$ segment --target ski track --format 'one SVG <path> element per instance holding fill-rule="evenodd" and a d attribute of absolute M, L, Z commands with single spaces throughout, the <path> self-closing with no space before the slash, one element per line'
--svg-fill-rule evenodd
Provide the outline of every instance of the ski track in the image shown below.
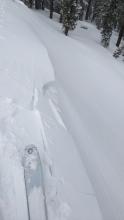
<path fill-rule="evenodd" d="M 8 215 L 10 220 L 25 219 L 26 214 L 27 216 L 26 209 L 25 192 L 23 178 L 23 172 L 21 164 L 21 160 L 23 156 L 24 148 L 28 143 L 34 143 L 38 147 L 43 165 L 44 169 L 46 198 L 47 202 L 49 219 L 61 220 L 67 219 L 70 212 L 70 209 L 67 204 L 62 202 L 61 197 L 63 197 L 59 188 L 63 188 L 62 183 L 63 181 L 56 178 L 56 169 L 53 164 L 51 153 L 49 152 L 49 148 L 51 140 L 49 134 L 46 138 L 45 131 L 56 128 L 58 131 L 58 124 L 64 132 L 64 129 L 67 134 L 67 132 L 63 126 L 57 119 L 54 114 L 49 103 L 50 98 L 55 101 L 56 97 L 51 94 L 51 85 L 49 89 L 49 86 L 46 93 L 40 93 L 35 89 L 32 97 L 31 104 L 26 108 L 15 103 L 9 98 L 1 98 L 0 103 L 0 120 L 2 125 L 0 129 L 1 136 L 5 136 L 6 142 L 6 152 L 11 154 L 14 156 L 8 155 L 10 162 L 10 169 L 8 169 L 7 163 L 5 168 L 10 173 L 7 181 L 7 185 L 13 185 L 12 190 L 10 187 L 10 192 L 7 191 L 9 198 L 4 191 L 3 203 L 0 203 L 1 209 L 5 209 L 2 207 L 7 205 L 6 202 L 7 202 L 9 207 L 8 214 L 3 213 L 4 219 L 8 219 Z M 94 199 L 95 197 L 94 193 L 78 192 L 79 194 L 87 197 L 92 196 Z M 4 181 L 0 188 L 6 190 Z M 11 197 L 14 197 L 13 204 L 12 202 L 10 206 Z M 17 175 L 19 180 L 19 187 L 18 189 L 17 182 Z M 33 136 L 34 131 L 37 133 L 35 139 Z M 75 191 L 71 185 L 68 187 L 72 189 L 73 193 Z M 4 172 L 2 164 L 0 172 Z M 3 160 L 4 164 L 7 159 L 6 156 Z M 14 157 L 14 168 L 11 164 L 12 163 Z M 5 142 L 1 140 L 2 144 L 1 145 L 2 147 Z M 35 128 L 32 132 L 31 125 Z M 52 91 L 56 91 L 53 86 Z M 34 197 L 35 198 L 36 193 L 33 193 Z M 39 201 L 38 197 L 37 200 L 34 201 Z M 23 208 L 25 211 L 21 211 Z M 22 209 L 19 207 L 22 206 Z M 51 144 L 55 144 L 54 142 Z M 48 126 L 45 125 L 48 124 Z"/>
<path fill-rule="evenodd" d="M 61 201 L 57 187 L 59 181 L 53 173 L 53 169 L 51 160 L 46 148 L 47 143 L 41 118 L 40 113 L 35 109 L 37 105 L 37 98 L 35 92 L 35 84 L 27 75 L 24 86 L 23 80 L 19 76 L 19 81 L 15 74 L 11 74 L 14 72 L 12 70 L 13 64 L 10 59 L 10 67 L 9 65 L 5 68 L 2 62 L 0 63 L 1 83 L 1 93 L 0 95 L 4 97 L 0 99 L 0 143 L 1 147 L 0 156 L 1 161 L 0 164 L 0 170 L 1 178 L 0 185 L 1 189 L 0 200 L 0 220 L 23 220 L 21 219 L 28 220 L 26 205 L 25 191 L 23 175 L 22 160 L 24 149 L 26 145 L 30 143 L 34 143 L 38 147 L 42 160 L 44 164 L 45 176 L 47 182 L 46 185 L 47 196 L 50 219 L 65 219 L 67 215 L 69 209 L 67 204 Z M 7 29 L 8 21 L 5 22 L 5 8 L 7 1 L 2 0 L 0 6 L 0 31 L 2 32 Z M 9 83 L 9 87 L 7 92 L 6 85 L 6 81 L 10 82 Z M 55 122 L 51 117 L 49 126 Z M 23 73 L 24 71 L 24 67 L 22 68 L 20 64 L 18 65 Z M 3 36 L 1 33 L 0 38 L 2 44 Z M 37 129 L 35 130 L 31 129 L 31 125 Z M 14 65 L 16 66 L 19 64 L 14 62 Z M 41 89 L 42 91 L 42 83 L 40 83 Z M 25 100 L 21 99 L 21 97 L 25 97 Z M 37 131 L 38 135 L 33 135 Z M 11 98 L 7 98 L 8 94 Z M 12 89 L 14 84 L 14 90 Z M 14 92 L 18 90 L 18 93 Z M 64 215 L 62 214 L 64 209 Z"/>
<path fill-rule="evenodd" d="M 45 184 L 47 193 L 46 198 L 48 202 L 49 215 L 53 217 L 48 219 L 64 219 L 63 214 L 59 215 L 60 206 L 62 206 L 62 203 L 60 199 L 57 195 L 59 193 L 56 188 L 57 186 L 57 181 L 58 181 L 54 174 L 51 160 L 47 151 L 46 146 L 47 143 L 45 139 L 45 135 L 41 117 L 39 111 L 35 109 L 26 109 L 15 104 L 11 99 L 8 98 L 0 100 L 0 121 L 2 125 L 0 128 L 0 140 L 2 150 L 6 151 L 5 159 L 1 161 L 0 172 L 5 178 L 5 181 L 1 182 L 1 187 L 4 191 L 4 194 L 0 203 L 1 210 L 3 210 L 3 214 L 4 218 L 0 220 L 8 219 L 8 215 L 10 220 L 25 219 L 26 213 L 26 202 L 24 185 L 23 176 L 22 160 L 24 148 L 30 142 L 35 144 L 38 148 L 43 162 L 45 179 L 48 181 Z M 35 128 L 39 130 L 39 133 L 35 140 L 31 139 L 32 134 L 30 134 L 29 121 Z M 7 206 L 7 202 L 9 207 L 8 212 L 4 213 L 4 209 L 3 206 Z M 49 182 L 53 183 L 56 179 L 56 184 L 49 186 Z M 8 185 L 13 186 L 11 190 L 10 186 L 10 192 L 8 192 Z M 9 157 L 10 164 L 9 162 L 10 169 L 8 169 L 8 165 L 6 162 L 6 160 L 8 164 L 8 159 Z M 13 203 L 10 203 L 11 199 L 14 195 Z M 25 119 L 27 117 L 27 123 L 23 124 Z M 17 179 L 18 177 L 19 186 L 17 186 Z M 5 164 L 5 170 L 2 168 Z M 20 123 L 20 119 L 22 119 L 21 125 Z M 6 182 L 7 188 L 4 186 Z M 4 148 L 5 145 L 7 145 L 5 150 Z M 6 172 L 11 172 L 7 175 Z M 58 212 L 55 215 L 54 211 Z M 0 156 L 2 158 L 2 151 Z M 37 219 L 32 217 L 32 219 Z M 36 122 L 36 126 L 34 125 Z"/>
<path fill-rule="evenodd" d="M 1 191 L 0 196 L 0 220 L 28 220 L 26 205 L 26 200 L 22 162 L 23 155 L 25 146 L 31 143 L 35 144 L 39 150 L 41 158 L 43 162 L 45 179 L 45 185 L 47 194 L 46 196 L 49 213 L 49 219 L 60 220 L 64 220 L 68 214 L 69 209 L 67 204 L 62 202 L 60 194 L 58 188 L 59 181 L 55 175 L 53 171 L 54 169 L 47 148 L 46 149 L 47 142 L 44 131 L 44 128 L 40 114 L 42 113 L 42 108 L 40 113 L 36 108 L 38 100 L 36 100 L 37 96 L 35 93 L 35 82 L 33 82 L 32 78 L 34 79 L 33 73 L 29 67 L 29 71 L 31 75 L 32 73 L 31 77 L 28 76 L 26 67 L 20 64 L 21 60 L 17 61 L 14 57 L 13 60 L 9 59 L 5 65 L 1 60 L 0 65 L 1 83 L 0 98 L 0 170 L 1 178 L 0 183 L 0 187 Z M 7 35 L 7 31 L 9 26 L 9 22 L 13 21 L 13 14 L 11 15 L 9 10 L 9 6 L 13 8 L 14 1 L 12 2 L 4 0 L 0 0 L 0 46 L 4 38 L 5 39 L 4 45 L 8 39 L 5 38 L 3 34 Z M 52 68 L 49 59 L 48 60 L 46 49 L 41 47 L 45 54 L 47 60 L 47 64 L 51 67 L 47 70 L 47 66 L 44 72 L 44 76 L 46 75 L 48 76 L 41 81 L 39 79 L 39 85 L 36 84 L 42 91 L 42 87 L 46 80 L 48 82 L 47 78 L 53 79 L 52 74 L 49 75 L 49 71 L 52 73 Z M 20 68 L 23 74 L 25 70 L 25 79 L 22 79 L 20 75 L 17 73 Z M 54 119 L 50 117 L 50 122 L 49 126 L 54 123 Z M 6 13 L 10 15 L 10 20 L 5 19 Z M 38 68 L 33 67 L 33 71 L 41 72 Z M 12 39 L 16 36 L 10 34 Z M 7 86 L 7 80 L 9 83 Z M 33 217 L 36 220 L 36 216 Z M 4 61 L 4 54 L 3 59 Z"/>
<path fill-rule="evenodd" d="M 62 118 L 57 95 L 57 87 L 53 77 L 51 76 L 54 72 L 50 61 L 49 61 L 50 69 L 40 69 L 40 67 L 32 66 L 27 69 L 25 63 L 23 66 L 23 60 L 15 60 L 19 55 L 21 50 L 15 50 L 14 59 L 0 63 L 1 82 L 0 83 L 1 87 L 0 96 L 4 97 L 0 99 L 0 141 L 1 145 L 0 152 L 0 170 L 1 178 L 0 185 L 1 189 L 0 198 L 0 220 L 27 220 L 27 214 L 24 181 L 22 163 L 22 159 L 25 146 L 31 143 L 35 144 L 39 151 L 44 170 L 45 186 L 46 198 L 48 210 L 49 220 L 63 220 L 67 219 L 80 220 L 83 218 L 90 220 L 100 220 L 102 219 L 101 215 L 94 191 L 88 177 L 74 142 L 65 125 Z M 14 23 L 14 13 L 18 19 L 22 19 L 26 24 L 26 28 L 30 27 L 33 33 L 33 38 L 34 42 L 37 38 L 38 43 L 37 48 L 41 47 L 43 54 L 42 58 L 45 56 L 47 60 L 49 57 L 46 50 L 42 45 L 41 35 L 31 26 L 31 21 L 33 22 L 32 14 L 23 4 L 25 17 L 29 11 L 30 21 L 21 16 L 18 7 L 18 1 L 0 0 L 0 29 L 1 33 L 0 38 L 1 43 L 3 39 L 7 42 L 6 32 L 4 37 L 4 27 L 6 31 L 9 26 L 9 20 L 5 19 L 5 15 L 9 14 L 10 20 Z M 67 146 L 68 156 L 64 157 L 65 153 L 62 148 L 62 146 Z M 41 79 L 37 73 L 40 73 L 45 72 L 41 83 Z M 69 152 L 71 152 L 77 164 L 73 164 L 71 156 Z M 10 34 L 12 42 L 15 42 L 16 36 Z M 6 81 L 9 82 L 9 88 L 6 92 Z M 34 69 L 37 76 L 37 81 L 34 80 Z M 35 188 L 31 195 L 35 197 Z M 34 65 L 33 55 L 30 59 Z M 70 169 L 74 170 L 75 176 L 70 171 Z M 24 80 L 21 76 L 22 71 L 24 74 Z M 12 7 L 12 12 L 9 11 L 9 6 Z M 63 161 L 60 159 L 61 155 L 63 156 Z M 22 33 L 18 28 L 17 32 Z M 48 74 L 48 79 L 44 77 Z M 40 29 L 40 25 L 38 22 L 38 26 Z M 26 59 L 30 55 L 28 53 Z M 22 100 L 24 96 L 26 100 Z M 81 211 L 83 206 L 83 214 Z M 82 170 L 79 170 L 81 166 Z M 16 46 L 18 49 L 18 44 Z M 77 162 L 77 157 L 79 161 Z"/>

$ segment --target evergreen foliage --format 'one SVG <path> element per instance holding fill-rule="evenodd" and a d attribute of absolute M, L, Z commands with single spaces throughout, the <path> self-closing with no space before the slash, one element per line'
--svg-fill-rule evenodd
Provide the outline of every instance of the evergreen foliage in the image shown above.
<path fill-rule="evenodd" d="M 122 46 L 117 48 L 113 55 L 116 59 L 117 58 L 121 55 L 124 56 L 124 45 L 122 45 Z"/>
<path fill-rule="evenodd" d="M 93 0 L 89 0 L 88 3 L 85 17 L 85 20 L 88 20 L 90 16 L 90 11 Z"/>
<path fill-rule="evenodd" d="M 53 15 L 54 7 L 53 9 L 54 0 L 50 0 L 50 19 L 54 18 L 53 17 Z"/>
<path fill-rule="evenodd" d="M 37 9 L 41 9 L 41 0 L 35 0 L 35 8 Z"/>
<path fill-rule="evenodd" d="M 65 35 L 68 35 L 68 31 L 70 30 L 74 30 L 76 26 L 78 18 L 78 5 L 76 1 L 77 0 L 63 0 L 62 3 L 62 9 L 63 25 Z"/>
<path fill-rule="evenodd" d="M 105 13 L 103 14 L 102 29 L 101 33 L 102 37 L 102 38 L 101 42 L 104 47 L 108 47 L 109 46 L 110 38 L 111 38 L 114 25 L 115 21 L 116 13 L 117 0 L 109 0 L 105 2 L 107 3 L 105 4 L 104 5 L 104 11 Z"/>
<path fill-rule="evenodd" d="M 101 29 L 102 25 L 102 21 L 104 9 L 104 5 L 106 0 L 95 0 L 94 4 L 93 13 L 92 21 L 95 21 L 95 23 L 98 29 Z"/>
<path fill-rule="evenodd" d="M 54 17 L 53 16 L 54 11 L 60 14 L 60 17 L 59 22 L 63 24 L 63 27 L 65 35 L 68 35 L 69 30 L 74 30 L 76 26 L 77 22 L 78 19 L 83 20 L 84 19 L 94 23 L 99 30 L 101 30 L 101 42 L 104 47 L 108 47 L 109 45 L 113 30 L 117 31 L 118 33 L 118 37 L 117 41 L 116 46 L 119 47 L 122 41 L 124 34 L 124 0 L 23 0 L 26 5 L 31 8 L 34 7 L 37 9 L 42 9 L 47 8 L 50 12 L 50 18 Z"/>

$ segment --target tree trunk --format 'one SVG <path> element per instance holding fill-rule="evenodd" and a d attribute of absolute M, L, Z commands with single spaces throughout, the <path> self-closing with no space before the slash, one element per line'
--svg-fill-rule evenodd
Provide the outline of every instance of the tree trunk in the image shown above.
<path fill-rule="evenodd" d="M 45 8 L 45 4 L 44 0 L 42 0 L 41 5 L 41 9 L 44 10 Z"/>
<path fill-rule="evenodd" d="M 89 0 L 86 13 L 85 18 L 85 20 L 88 20 L 89 18 L 89 14 L 92 1 L 93 0 Z"/>
<path fill-rule="evenodd" d="M 35 0 L 35 9 L 41 9 L 41 0 Z"/>
<path fill-rule="evenodd" d="M 124 25 L 123 25 L 120 30 L 118 38 L 116 45 L 118 47 L 119 47 L 124 33 Z"/>
<path fill-rule="evenodd" d="M 79 15 L 79 20 L 82 21 L 83 21 L 84 9 L 83 5 L 82 7 Z"/>
<path fill-rule="evenodd" d="M 60 15 L 59 22 L 62 23 L 63 17 L 61 12 Z"/>
<path fill-rule="evenodd" d="M 64 32 L 67 37 L 69 29 L 68 27 L 67 27 L 65 27 L 65 31 Z"/>
<path fill-rule="evenodd" d="M 33 4 L 32 0 L 27 0 L 29 1 L 24 1 L 26 5 L 30 8 L 32 8 Z"/>
<path fill-rule="evenodd" d="M 53 17 L 53 0 L 50 0 L 50 19 L 54 18 Z"/>

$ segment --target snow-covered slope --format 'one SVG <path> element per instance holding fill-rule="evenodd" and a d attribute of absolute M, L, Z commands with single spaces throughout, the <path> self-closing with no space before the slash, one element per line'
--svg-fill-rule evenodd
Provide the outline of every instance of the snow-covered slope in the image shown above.
<path fill-rule="evenodd" d="M 51 34 L 50 40 L 45 38 L 43 33 L 41 36 L 49 52 L 50 57 L 56 71 L 56 78 L 61 88 L 60 91 L 60 102 L 64 120 L 77 145 L 78 150 L 82 160 L 85 165 L 91 181 L 94 187 L 104 220 L 122 220 L 124 217 L 124 211 L 123 207 L 124 201 L 124 192 L 123 187 L 124 179 L 123 170 L 124 164 L 123 160 L 124 152 L 123 148 L 124 140 L 123 129 L 124 131 L 124 99 L 123 95 L 124 91 L 124 86 L 123 63 L 116 61 L 112 56 L 110 52 L 100 46 L 99 36 L 94 26 L 87 24 L 88 30 L 80 29 L 80 23 L 75 32 L 71 34 L 71 37 L 76 39 L 76 41 L 69 38 L 65 38 L 60 32 L 60 25 L 55 22 L 51 22 L 39 13 L 41 20 L 45 22 L 44 27 L 44 34 L 46 32 Z M 55 46 L 52 42 L 56 42 Z"/>
<path fill-rule="evenodd" d="M 123 170 L 124 164 L 123 160 L 124 152 L 123 147 L 124 139 L 123 135 L 124 125 L 124 102 L 123 98 L 124 88 L 123 64 L 118 62 L 112 57 L 110 52 L 101 47 L 99 43 L 99 35 L 94 26 L 86 23 L 79 23 L 77 29 L 67 37 L 62 34 L 60 24 L 54 21 L 50 21 L 43 13 L 31 10 L 18 1 L 4 0 L 0 0 L 0 114 L 0 172 L 1 176 L 0 185 L 1 189 L 0 196 L 0 220 L 18 220 L 27 219 L 26 201 L 23 177 L 23 169 L 21 163 L 25 145 L 32 143 L 37 144 L 44 167 L 48 210 L 49 210 L 49 220 L 61 220 L 65 219 L 78 220 L 124 220 L 124 189 L 123 191 L 124 180 Z M 88 27 L 88 29 L 79 28 L 84 25 Z"/>
<path fill-rule="evenodd" d="M 52 65 L 45 47 L 44 38 L 48 39 L 49 30 L 44 21 L 41 24 L 41 18 L 35 17 L 35 14 L 26 7 L 20 1 L 0 0 L 0 220 L 27 220 L 28 218 L 24 180 L 24 173 L 22 163 L 25 146 L 29 144 L 35 144 L 39 151 L 44 170 L 45 185 L 48 213 L 49 220 L 66 220 L 64 219 L 81 220 L 83 218 L 87 220 L 101 220 L 102 218 L 94 190 L 92 186 L 83 163 L 77 150 L 77 146 L 65 125 L 60 115 L 59 103 L 59 95 L 58 91 L 60 87 L 56 81 L 54 74 L 55 70 Z M 32 213 L 36 213 L 31 220 L 38 220 L 43 210 L 42 204 L 39 204 L 40 196 L 36 198 L 39 189 L 34 189 L 32 194 L 34 201 L 31 205 L 33 208 Z M 50 45 L 52 34 L 49 37 L 49 43 Z M 65 96 L 61 97 L 64 101 Z"/>

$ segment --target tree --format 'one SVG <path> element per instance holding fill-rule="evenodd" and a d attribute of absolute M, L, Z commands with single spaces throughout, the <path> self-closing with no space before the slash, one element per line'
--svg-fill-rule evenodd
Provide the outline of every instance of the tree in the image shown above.
<path fill-rule="evenodd" d="M 59 22 L 62 23 L 63 21 L 62 9 L 60 12 Z"/>
<path fill-rule="evenodd" d="M 60 3 L 60 11 L 59 14 L 60 12 L 59 22 L 62 23 L 63 21 L 63 0 L 61 0 Z"/>
<path fill-rule="evenodd" d="M 102 37 L 101 42 L 103 46 L 107 48 L 108 47 L 110 42 L 110 38 L 111 38 L 114 25 L 116 15 L 115 17 L 115 15 L 117 3 L 117 0 L 108 0 L 105 5 L 104 8 L 105 14 L 104 12 L 103 18 L 102 29 L 101 33 Z"/>
<path fill-rule="evenodd" d="M 91 5 L 93 1 L 94 0 L 89 0 L 88 3 L 85 17 L 85 20 L 88 20 L 89 18 L 90 13 Z"/>
<path fill-rule="evenodd" d="M 54 0 L 50 0 L 50 19 L 54 18 L 53 17 L 53 13 L 54 9 L 53 6 Z"/>
<path fill-rule="evenodd" d="M 41 9 L 41 0 L 35 0 L 35 9 Z"/>
<path fill-rule="evenodd" d="M 83 0 L 79 0 L 78 2 L 80 7 L 79 20 L 82 21 L 84 16 L 84 14 L 86 7 L 86 2 Z"/>
<path fill-rule="evenodd" d="M 117 48 L 113 55 L 115 58 L 119 58 L 120 55 L 124 56 L 124 45 L 122 45 L 122 46 Z"/>
<path fill-rule="evenodd" d="M 45 8 L 45 2 L 46 1 L 42 0 L 41 5 L 41 9 L 44 10 Z"/>
<path fill-rule="evenodd" d="M 118 47 L 119 47 L 122 39 L 124 35 L 124 24 L 123 24 L 120 29 L 118 39 L 116 45 Z"/>
<path fill-rule="evenodd" d="M 76 1 L 77 0 L 63 0 L 62 6 L 62 10 L 63 24 L 64 31 L 65 35 L 68 35 L 68 31 L 70 30 L 74 30 L 76 26 L 78 17 L 78 5 Z"/>
<path fill-rule="evenodd" d="M 124 1 L 122 0 L 118 0 L 117 12 L 116 15 L 117 19 L 117 23 L 119 31 L 119 33 L 117 41 L 116 46 L 119 47 L 122 39 L 124 35 Z"/>
<path fill-rule="evenodd" d="M 34 7 L 33 6 L 33 0 L 24 0 L 24 3 L 30 8 Z"/>
<path fill-rule="evenodd" d="M 102 25 L 103 18 L 105 7 L 106 0 L 95 0 L 93 7 L 93 10 L 92 23 L 94 20 L 97 27 L 97 29 L 101 29 Z"/>

